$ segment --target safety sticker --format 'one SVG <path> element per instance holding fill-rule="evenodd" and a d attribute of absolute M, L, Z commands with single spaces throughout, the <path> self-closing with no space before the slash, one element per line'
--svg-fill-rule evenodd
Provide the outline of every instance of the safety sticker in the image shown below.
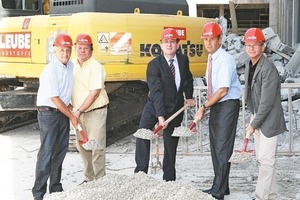
<path fill-rule="evenodd" d="M 108 35 L 103 34 L 100 36 L 99 43 L 108 43 L 107 36 Z"/>
<path fill-rule="evenodd" d="M 109 43 L 108 39 L 109 37 L 109 33 L 98 33 L 98 34 L 97 38 L 98 36 L 97 42 L 98 40 L 98 50 L 101 52 L 106 53 L 110 53 L 108 52 L 109 50 Z"/>
<path fill-rule="evenodd" d="M 119 55 L 130 54 L 132 49 L 131 44 L 131 33 L 123 32 L 111 32 L 110 35 L 110 40 L 111 54 L 115 55 Z"/>
<path fill-rule="evenodd" d="M 112 55 L 124 55 L 131 54 L 132 49 L 131 38 L 131 33 L 125 32 L 113 32 L 105 33 L 101 32 L 103 33 L 98 33 L 98 47 L 100 52 L 104 53 L 108 53 Z"/>

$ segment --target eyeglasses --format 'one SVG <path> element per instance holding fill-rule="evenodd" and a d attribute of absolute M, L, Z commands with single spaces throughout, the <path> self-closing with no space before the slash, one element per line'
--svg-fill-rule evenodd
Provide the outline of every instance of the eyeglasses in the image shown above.
<path fill-rule="evenodd" d="M 177 40 L 162 40 L 161 43 L 166 44 L 171 43 L 172 44 L 176 44 L 177 42 Z"/>
<path fill-rule="evenodd" d="M 264 44 L 258 43 L 260 44 L 246 45 L 244 46 L 249 49 L 256 48 L 257 48 L 263 45 Z"/>

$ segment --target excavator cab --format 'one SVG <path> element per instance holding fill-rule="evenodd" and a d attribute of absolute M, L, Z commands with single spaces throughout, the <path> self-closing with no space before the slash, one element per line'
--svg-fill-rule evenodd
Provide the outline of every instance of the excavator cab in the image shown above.
<path fill-rule="evenodd" d="M 0 0 L 0 18 L 6 17 L 21 16 L 25 16 L 34 15 L 43 14 L 42 0 Z"/>

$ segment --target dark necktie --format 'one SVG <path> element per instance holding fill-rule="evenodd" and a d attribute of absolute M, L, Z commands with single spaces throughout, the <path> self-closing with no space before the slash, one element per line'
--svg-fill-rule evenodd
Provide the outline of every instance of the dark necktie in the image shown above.
<path fill-rule="evenodd" d="M 174 59 L 170 59 L 169 62 L 170 63 L 169 66 L 172 74 L 175 79 L 175 68 L 173 63 L 174 61 Z"/>
<path fill-rule="evenodd" d="M 212 88 L 212 57 L 213 56 L 209 55 L 208 68 L 208 73 L 207 88 L 207 100 L 209 100 L 212 96 L 213 95 Z"/>

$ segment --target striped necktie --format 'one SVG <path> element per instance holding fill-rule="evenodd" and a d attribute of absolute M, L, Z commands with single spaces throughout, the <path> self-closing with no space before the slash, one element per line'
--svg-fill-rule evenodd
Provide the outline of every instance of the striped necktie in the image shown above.
<path fill-rule="evenodd" d="M 207 88 L 207 100 L 210 100 L 213 95 L 212 86 L 212 57 L 210 54 L 209 56 L 208 69 L 208 73 Z"/>
<path fill-rule="evenodd" d="M 174 59 L 170 59 L 169 62 L 169 66 L 173 76 L 175 79 L 175 68 L 173 63 L 174 61 Z"/>

